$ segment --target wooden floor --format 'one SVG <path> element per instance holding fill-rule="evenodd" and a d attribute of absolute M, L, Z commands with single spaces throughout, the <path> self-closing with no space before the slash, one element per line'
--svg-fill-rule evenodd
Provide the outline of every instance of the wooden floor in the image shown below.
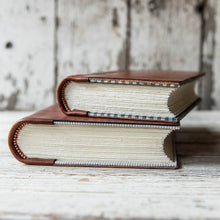
<path fill-rule="evenodd" d="M 176 170 L 163 170 L 148 169 L 143 170 L 131 169 L 55 167 L 33 166 L 24 165 L 13 158 L 9 151 L 7 144 L 7 136 L 10 128 L 16 120 L 30 113 L 28 112 L 0 112 L 0 219 L 94 219 L 134 219 L 151 218 L 200 219 L 220 219 L 220 112 L 196 112 L 194 111 L 185 118 L 182 122 L 182 129 L 177 135 L 177 143 L 178 157 L 182 167 Z"/>

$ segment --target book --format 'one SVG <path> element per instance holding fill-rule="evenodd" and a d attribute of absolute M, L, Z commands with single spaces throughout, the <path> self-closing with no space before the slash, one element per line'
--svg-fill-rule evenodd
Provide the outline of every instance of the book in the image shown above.
<path fill-rule="evenodd" d="M 59 108 L 56 104 L 33 114 L 20 120 L 14 124 L 10 131 L 8 139 L 9 146 L 12 153 L 17 160 L 26 164 L 64 166 L 84 166 L 107 167 L 122 167 L 145 168 L 177 168 L 177 163 L 175 151 L 175 146 L 173 140 L 174 131 L 179 128 L 179 122 L 169 122 L 146 120 L 105 118 L 77 116 L 66 116 Z"/>
<path fill-rule="evenodd" d="M 174 121 L 178 121 L 182 119 L 190 109 L 194 107 L 201 99 L 195 94 L 195 85 L 198 78 L 204 75 L 204 73 L 198 72 L 170 71 L 159 71 L 154 70 L 142 71 L 133 71 L 121 70 L 117 71 L 90 74 L 86 75 L 75 75 L 69 76 L 62 80 L 57 90 L 58 103 L 62 111 L 67 115 L 73 115 L 95 117 L 125 118 L 145 120 Z"/>

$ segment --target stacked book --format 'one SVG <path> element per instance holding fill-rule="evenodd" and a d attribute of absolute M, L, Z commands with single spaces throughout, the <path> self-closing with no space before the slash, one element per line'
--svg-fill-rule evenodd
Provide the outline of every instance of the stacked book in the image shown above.
<path fill-rule="evenodd" d="M 113 167 L 154 168 L 178 168 L 175 147 L 174 131 L 180 128 L 180 121 L 200 100 L 195 91 L 195 86 L 198 79 L 204 73 L 196 72 L 170 71 L 130 71 L 122 70 L 112 72 L 98 73 L 86 75 L 76 75 L 65 78 L 60 84 L 57 90 L 57 94 L 58 104 L 56 104 L 22 119 L 13 125 L 9 134 L 9 146 L 12 153 L 16 159 L 27 164 L 64 166 L 80 166 Z"/>

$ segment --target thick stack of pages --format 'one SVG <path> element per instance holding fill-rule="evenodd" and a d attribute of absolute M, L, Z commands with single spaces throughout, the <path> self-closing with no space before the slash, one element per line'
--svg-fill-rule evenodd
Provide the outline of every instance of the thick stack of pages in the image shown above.
<path fill-rule="evenodd" d="M 9 144 L 12 154 L 20 161 L 28 164 L 51 165 L 80 166 L 123 167 L 146 168 L 177 168 L 177 162 L 174 143 L 174 131 L 180 127 L 179 121 L 200 101 L 194 91 L 195 83 L 202 73 L 195 72 L 161 71 L 116 71 L 112 72 L 84 75 L 69 76 L 60 83 L 57 92 L 59 108 L 57 105 L 51 106 L 32 115 L 22 119 L 13 126 L 9 134 Z"/>

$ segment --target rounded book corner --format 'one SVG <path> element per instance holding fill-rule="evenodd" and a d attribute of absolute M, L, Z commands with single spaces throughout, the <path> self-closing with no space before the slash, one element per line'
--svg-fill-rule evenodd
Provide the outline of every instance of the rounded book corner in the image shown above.
<path fill-rule="evenodd" d="M 17 121 L 11 128 L 9 132 L 8 139 L 8 145 L 11 152 L 14 157 L 19 161 L 25 163 L 26 159 L 26 156 L 20 150 L 18 146 L 17 145 L 17 135 L 20 129 L 28 123 L 27 121 L 19 120 L 21 121 Z"/>
<path fill-rule="evenodd" d="M 58 105 L 62 112 L 65 114 L 70 110 L 66 103 L 66 102 L 64 98 L 64 92 L 65 88 L 69 83 L 70 82 L 68 78 L 66 78 L 62 80 L 59 84 L 57 88 L 57 99 Z"/>
<path fill-rule="evenodd" d="M 60 82 L 57 88 L 57 98 L 58 104 L 63 113 L 69 115 L 75 115 L 75 113 L 74 112 L 69 114 L 67 113 L 71 111 L 69 107 L 66 102 L 64 95 L 65 89 L 66 87 L 71 81 L 76 82 L 89 82 L 89 80 L 88 76 L 84 75 L 73 75 L 65 78 Z"/>
<path fill-rule="evenodd" d="M 33 158 L 29 158 L 22 152 L 17 144 L 17 136 L 19 132 L 25 125 L 29 124 L 28 120 L 19 120 L 21 121 L 17 121 L 11 128 L 9 132 L 8 139 L 8 145 L 11 152 L 14 157 L 20 162 L 31 165 L 54 165 L 55 159 L 47 159 Z M 33 123 L 35 123 L 34 121 Z"/>

